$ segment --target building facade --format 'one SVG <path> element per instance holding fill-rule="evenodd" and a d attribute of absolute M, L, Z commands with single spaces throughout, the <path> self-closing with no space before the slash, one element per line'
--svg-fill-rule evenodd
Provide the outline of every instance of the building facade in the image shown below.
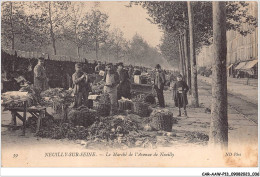
<path fill-rule="evenodd" d="M 247 29 L 251 29 L 252 33 L 245 36 L 241 35 L 239 32 L 231 30 L 227 32 L 227 67 L 231 65 L 231 64 L 235 64 L 243 61 L 254 60 L 258 60 L 258 28 L 255 28 L 247 24 L 243 24 L 242 28 L 246 30 Z M 205 66 L 209 68 L 212 64 L 213 57 L 213 45 L 209 45 L 211 46 L 203 46 L 198 55 L 197 56 L 197 62 L 199 67 Z M 257 10 L 258 10 L 257 2 L 246 2 L 249 3 L 248 7 L 248 14 L 249 14 L 257 18 L 258 14 Z"/>

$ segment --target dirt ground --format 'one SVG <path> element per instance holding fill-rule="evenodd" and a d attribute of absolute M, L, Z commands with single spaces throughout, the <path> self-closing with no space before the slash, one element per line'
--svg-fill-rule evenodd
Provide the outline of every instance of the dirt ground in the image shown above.
<path fill-rule="evenodd" d="M 175 153 L 186 154 L 181 157 L 182 160 L 175 159 L 178 164 L 168 164 L 171 166 L 177 166 L 181 165 L 190 166 L 203 166 L 212 165 L 218 166 L 215 158 L 210 162 L 208 156 L 204 158 L 203 155 L 207 155 L 211 154 L 210 151 L 204 151 L 209 150 L 207 141 L 194 141 L 191 139 L 183 138 L 190 132 L 196 132 L 203 133 L 207 135 L 209 134 L 210 126 L 210 113 L 205 112 L 205 108 L 210 108 L 211 103 L 210 86 L 203 82 L 199 82 L 199 92 L 200 108 L 194 108 L 188 107 L 188 118 L 182 117 L 178 118 L 178 123 L 173 125 L 173 131 L 176 135 L 173 141 L 168 146 L 160 147 L 160 150 L 165 149 L 170 150 L 174 149 Z M 6 111 L 2 112 L 1 120 L 2 122 L 1 136 L 2 148 L 2 159 L 11 157 L 18 148 L 20 153 L 25 154 L 29 152 L 35 152 L 29 155 L 32 156 L 38 151 L 40 153 L 56 150 L 63 151 L 82 151 L 86 150 L 88 151 L 93 150 L 95 148 L 82 145 L 82 141 L 77 140 L 74 141 L 65 139 L 57 140 L 35 137 L 34 134 L 27 130 L 26 135 L 21 137 L 21 130 L 11 131 L 4 125 L 8 125 L 10 123 L 11 117 L 10 113 Z M 229 145 L 232 150 L 243 148 L 243 152 L 248 153 L 248 147 L 251 148 L 248 155 L 252 156 L 252 152 L 258 154 L 257 148 L 258 144 L 258 125 L 247 117 L 250 116 L 257 120 L 257 109 L 252 115 L 246 115 L 236 110 L 237 106 L 231 101 L 232 105 L 230 105 L 228 110 L 229 134 Z M 170 90 L 165 91 L 165 96 L 166 106 L 169 110 L 173 111 L 174 117 L 177 115 L 177 109 L 173 106 L 172 95 Z M 193 156 L 198 156 L 206 161 L 201 160 L 200 163 L 196 163 L 192 160 L 186 160 L 192 155 L 188 153 L 192 153 Z M 239 164 L 247 166 L 252 166 L 252 163 L 255 164 L 255 159 L 254 162 L 241 163 L 240 161 L 236 161 L 235 165 Z M 134 148 L 130 150 L 145 152 L 149 150 L 143 148 Z M 28 158 L 28 165 L 37 166 L 37 162 L 32 163 Z M 240 107 L 247 105 L 247 102 L 242 100 L 240 103 Z M 103 151 L 111 151 L 116 149 L 105 148 Z M 220 166 L 228 162 L 220 162 Z M 234 165 L 233 161 L 231 161 L 230 167 Z M 127 166 L 132 162 L 128 162 L 128 164 L 121 164 Z M 150 150 L 156 151 L 152 146 Z M 128 150 L 130 149 L 125 148 L 119 150 Z M 112 166 L 111 165 L 104 164 L 104 166 Z M 18 125 L 22 123 L 18 121 Z M 52 165 L 57 166 L 58 164 L 53 164 Z M 79 164 L 75 166 L 83 166 Z M 143 165 L 142 166 L 148 165 L 150 163 Z M 199 149 L 199 152 L 195 149 Z"/>

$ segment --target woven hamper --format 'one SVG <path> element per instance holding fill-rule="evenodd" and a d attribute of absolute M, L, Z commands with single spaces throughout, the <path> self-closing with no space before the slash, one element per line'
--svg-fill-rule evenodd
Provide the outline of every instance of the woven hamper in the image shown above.
<path fill-rule="evenodd" d="M 133 109 L 132 110 L 138 115 L 142 117 L 146 117 L 149 116 L 149 104 L 142 102 L 134 102 L 133 107 Z"/>
<path fill-rule="evenodd" d="M 166 114 L 168 115 L 161 113 L 155 113 L 157 114 L 152 117 L 152 119 L 151 126 L 157 130 L 168 131 L 168 132 L 172 131 L 173 119 L 172 115 Z"/>

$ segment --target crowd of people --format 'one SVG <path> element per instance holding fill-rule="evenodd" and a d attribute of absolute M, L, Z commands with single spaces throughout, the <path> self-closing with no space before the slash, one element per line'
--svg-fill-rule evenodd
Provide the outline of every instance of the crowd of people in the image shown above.
<path fill-rule="evenodd" d="M 111 104 L 111 114 L 115 114 L 117 110 L 118 106 L 118 101 L 123 97 L 131 100 L 131 82 L 134 74 L 140 75 L 141 71 L 136 69 L 132 66 L 124 67 L 124 64 L 121 62 L 114 65 L 110 63 L 104 65 L 100 62 L 98 62 L 94 69 L 95 76 L 96 81 L 101 81 L 102 79 L 104 83 L 104 88 L 103 92 L 108 94 L 110 98 Z M 88 97 L 91 90 L 91 82 L 89 76 L 89 72 L 85 68 L 83 63 L 75 63 L 75 73 L 71 76 L 72 80 L 72 86 L 75 99 L 73 107 L 78 107 L 82 105 L 88 105 L 89 103 Z M 184 113 L 187 117 L 186 106 L 188 104 L 187 95 L 189 88 L 183 80 L 181 75 L 177 75 L 177 81 L 173 86 L 173 99 L 175 103 L 175 106 L 179 108 L 179 116 L 181 116 L 180 108 L 184 107 Z M 163 108 L 165 107 L 164 93 L 164 89 L 166 82 L 165 72 L 158 63 L 154 70 L 154 75 L 152 79 L 152 85 L 158 99 L 159 106 Z M 44 59 L 40 58 L 37 64 L 34 69 L 34 86 L 40 93 L 48 88 L 48 80 L 45 68 L 44 67 Z"/>

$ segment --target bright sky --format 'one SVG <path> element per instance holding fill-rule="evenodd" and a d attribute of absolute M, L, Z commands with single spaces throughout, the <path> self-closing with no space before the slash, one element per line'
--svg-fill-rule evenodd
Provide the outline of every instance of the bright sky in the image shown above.
<path fill-rule="evenodd" d="M 120 28 L 123 32 L 126 39 L 130 40 L 136 33 L 142 36 L 151 46 L 156 47 L 159 43 L 160 45 L 160 40 L 163 33 L 161 31 L 158 27 L 158 26 L 150 23 L 146 18 L 150 17 L 149 16 L 146 12 L 147 11 L 140 6 L 134 6 L 130 8 L 124 6 L 129 4 L 129 2 L 108 2 L 102 1 L 104 2 L 100 2 L 100 9 L 101 9 L 109 15 L 109 22 L 111 25 L 111 29 L 116 28 Z"/>

